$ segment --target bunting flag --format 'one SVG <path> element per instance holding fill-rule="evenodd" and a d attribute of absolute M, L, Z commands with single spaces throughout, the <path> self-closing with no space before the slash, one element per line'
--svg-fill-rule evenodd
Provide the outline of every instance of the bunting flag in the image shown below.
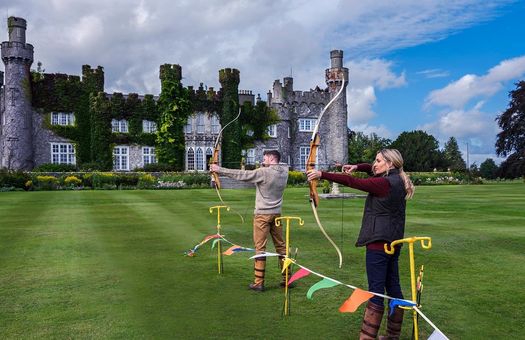
<path fill-rule="evenodd" d="M 199 247 L 208 242 L 209 240 L 214 239 L 222 238 L 222 235 L 218 234 L 212 234 L 214 235 L 209 235 L 205 237 L 202 241 L 191 249 L 185 252 L 184 254 L 187 256 L 191 257 L 195 256 L 195 254 Z"/>
<path fill-rule="evenodd" d="M 248 259 L 255 259 L 263 257 L 269 257 L 282 256 L 282 255 L 275 253 L 265 252 L 254 255 Z"/>
<path fill-rule="evenodd" d="M 324 279 L 320 281 L 315 284 L 309 289 L 307 293 L 307 298 L 312 300 L 312 296 L 314 292 L 320 289 L 333 287 L 339 284 L 339 283 L 327 278 L 322 278 Z"/>
<path fill-rule="evenodd" d="M 288 286 L 289 285 L 293 282 L 311 274 L 311 272 L 303 268 L 301 268 L 291 276 L 288 282 Z"/>
<path fill-rule="evenodd" d="M 374 296 L 373 294 L 367 291 L 357 288 L 345 302 L 339 307 L 339 311 L 342 313 L 348 312 L 351 313 L 355 312 L 359 306 L 363 303 L 367 301 Z"/>
<path fill-rule="evenodd" d="M 223 255 L 232 255 L 233 253 L 245 251 L 254 251 L 254 249 L 250 248 L 243 247 L 238 245 L 233 245 L 225 251 L 224 250 Z"/>
<path fill-rule="evenodd" d="M 430 336 L 428 339 L 429 340 L 448 340 L 448 338 L 442 333 L 438 330 L 436 329 Z"/>
<path fill-rule="evenodd" d="M 406 300 L 392 299 L 389 304 L 390 310 L 389 315 L 392 315 L 394 311 L 395 307 L 400 306 L 412 307 L 417 305 L 413 302 L 411 302 Z"/>
<path fill-rule="evenodd" d="M 284 273 L 286 269 L 292 262 L 293 264 L 293 260 L 289 258 L 285 258 L 284 262 L 283 263 L 282 269 L 282 273 Z"/>

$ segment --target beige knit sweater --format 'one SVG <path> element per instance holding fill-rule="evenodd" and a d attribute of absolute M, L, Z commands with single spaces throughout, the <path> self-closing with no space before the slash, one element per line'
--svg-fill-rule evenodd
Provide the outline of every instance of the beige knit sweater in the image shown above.
<path fill-rule="evenodd" d="M 288 165 L 277 164 L 266 167 L 262 167 L 255 170 L 238 170 L 219 167 L 218 175 L 224 175 L 231 178 L 242 181 L 254 183 L 256 187 L 255 209 L 254 214 L 280 214 L 283 200 L 283 193 L 287 184 L 288 172 Z"/>

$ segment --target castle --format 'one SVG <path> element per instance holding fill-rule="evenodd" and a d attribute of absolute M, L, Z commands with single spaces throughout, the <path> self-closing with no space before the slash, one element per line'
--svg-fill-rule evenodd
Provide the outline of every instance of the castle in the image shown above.
<path fill-rule="evenodd" d="M 158 123 L 157 96 L 119 93 L 104 94 L 104 72 L 102 67 L 92 68 L 88 65 L 82 66 L 82 76 L 30 72 L 33 61 L 33 45 L 26 43 L 26 20 L 12 16 L 8 20 L 9 40 L 1 43 L 1 57 L 5 67 L 5 73 L 0 71 L 0 167 L 12 170 L 30 170 L 39 165 L 48 163 L 76 165 L 80 163 L 111 162 L 114 171 L 129 171 L 157 162 L 155 151 L 155 135 Z M 310 150 L 309 145 L 311 134 L 321 111 L 348 79 L 348 69 L 343 67 L 343 52 L 339 50 L 330 51 L 331 67 L 325 71 L 326 89 L 315 88 L 309 91 L 296 91 L 293 87 L 293 77 L 284 77 L 283 82 L 275 80 L 272 90 L 268 92 L 266 104 L 275 109 L 281 120 L 268 128 L 268 139 L 262 142 L 256 142 L 254 147 L 243 151 L 246 164 L 254 164 L 262 159 L 263 151 L 269 149 L 278 149 L 282 155 L 281 161 L 290 165 L 292 169 L 303 170 Z M 212 154 L 215 140 L 221 128 L 218 112 L 223 112 L 229 94 L 234 93 L 238 104 L 260 102 L 260 96 L 255 97 L 250 90 L 239 90 L 240 71 L 234 69 L 219 70 L 220 91 L 215 91 L 211 86 L 205 90 L 202 83 L 197 90 L 187 86 L 194 111 L 184 128 L 185 148 L 185 171 L 206 171 Z M 319 130 L 322 140 L 318 153 L 317 163 L 324 168 L 337 162 L 344 163 L 347 159 L 347 119 L 346 90 L 343 95 L 332 104 L 323 117 Z M 172 78 L 180 82 L 182 78 L 182 68 L 178 65 L 165 64 L 160 67 L 160 79 Z"/>

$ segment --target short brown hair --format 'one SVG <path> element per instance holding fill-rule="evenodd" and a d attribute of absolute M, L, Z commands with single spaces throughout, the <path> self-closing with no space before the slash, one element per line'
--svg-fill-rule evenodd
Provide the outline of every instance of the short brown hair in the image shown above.
<path fill-rule="evenodd" d="M 274 150 L 267 150 L 263 152 L 263 155 L 271 155 L 275 157 L 278 163 L 279 161 L 280 163 L 281 156 L 279 152 L 280 151 Z"/>

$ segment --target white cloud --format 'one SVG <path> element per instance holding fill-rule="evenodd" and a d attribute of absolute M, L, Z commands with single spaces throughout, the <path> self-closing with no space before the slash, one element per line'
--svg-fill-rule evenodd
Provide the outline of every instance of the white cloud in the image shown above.
<path fill-rule="evenodd" d="M 366 135 L 370 135 L 373 133 L 377 134 L 379 137 L 386 138 L 392 138 L 393 134 L 392 133 L 386 126 L 382 125 L 376 126 L 365 124 L 360 124 L 352 127 L 351 128 L 352 131 L 362 132 Z"/>
<path fill-rule="evenodd" d="M 423 75 L 426 79 L 439 78 L 447 77 L 451 74 L 449 72 L 444 70 L 438 69 L 428 69 L 426 70 L 420 71 L 415 74 L 418 74 Z"/>
<path fill-rule="evenodd" d="M 82 64 L 99 65 L 104 67 L 106 78 L 106 90 L 118 89 L 127 92 L 159 92 L 160 86 L 158 79 L 151 83 L 151 71 L 166 63 L 176 63 L 182 65 L 185 85 L 197 85 L 201 82 L 218 89 L 218 69 L 226 67 L 235 67 L 241 70 L 241 87 L 265 94 L 274 80 L 287 75 L 291 67 L 294 71 L 296 89 L 306 89 L 324 84 L 323 72 L 329 65 L 329 49 L 344 49 L 347 60 L 363 55 L 369 57 L 368 69 L 374 71 L 381 67 L 391 68 L 373 57 L 403 47 L 413 46 L 436 40 L 492 17 L 497 9 L 509 1 L 505 0 L 485 2 L 474 0 L 460 0 L 452 2 L 422 1 L 418 0 L 361 2 L 357 1 L 334 1 L 324 2 L 303 0 L 247 1 L 163 0 L 116 0 L 112 1 L 90 0 L 69 1 L 55 0 L 48 2 L 33 0 L 19 0 L 15 2 L 0 3 L 0 12 L 22 17 L 28 20 L 27 41 L 35 46 L 35 61 L 41 60 L 47 72 L 79 74 Z M 351 68 L 352 80 L 359 89 L 371 85 L 380 89 L 401 86 L 406 82 L 403 74 L 379 77 L 367 82 L 366 76 Z M 0 38 L 7 38 L 6 27 L 0 27 Z M 131 79 L 123 81 L 124 76 Z"/>
<path fill-rule="evenodd" d="M 444 88 L 432 91 L 427 97 L 425 103 L 426 107 L 432 105 L 447 106 L 458 109 L 462 107 L 471 100 L 479 97 L 486 98 L 493 95 L 502 89 L 505 82 L 522 77 L 525 73 L 525 55 L 511 59 L 505 60 L 489 70 L 486 75 L 480 76 L 469 74 L 465 75 L 458 80 L 449 84 Z"/>
<path fill-rule="evenodd" d="M 372 108 L 376 101 L 375 92 L 373 86 L 368 86 L 364 88 L 348 88 L 347 93 L 348 117 L 348 125 L 353 131 L 353 126 L 365 123 L 375 117 L 375 113 Z"/>

